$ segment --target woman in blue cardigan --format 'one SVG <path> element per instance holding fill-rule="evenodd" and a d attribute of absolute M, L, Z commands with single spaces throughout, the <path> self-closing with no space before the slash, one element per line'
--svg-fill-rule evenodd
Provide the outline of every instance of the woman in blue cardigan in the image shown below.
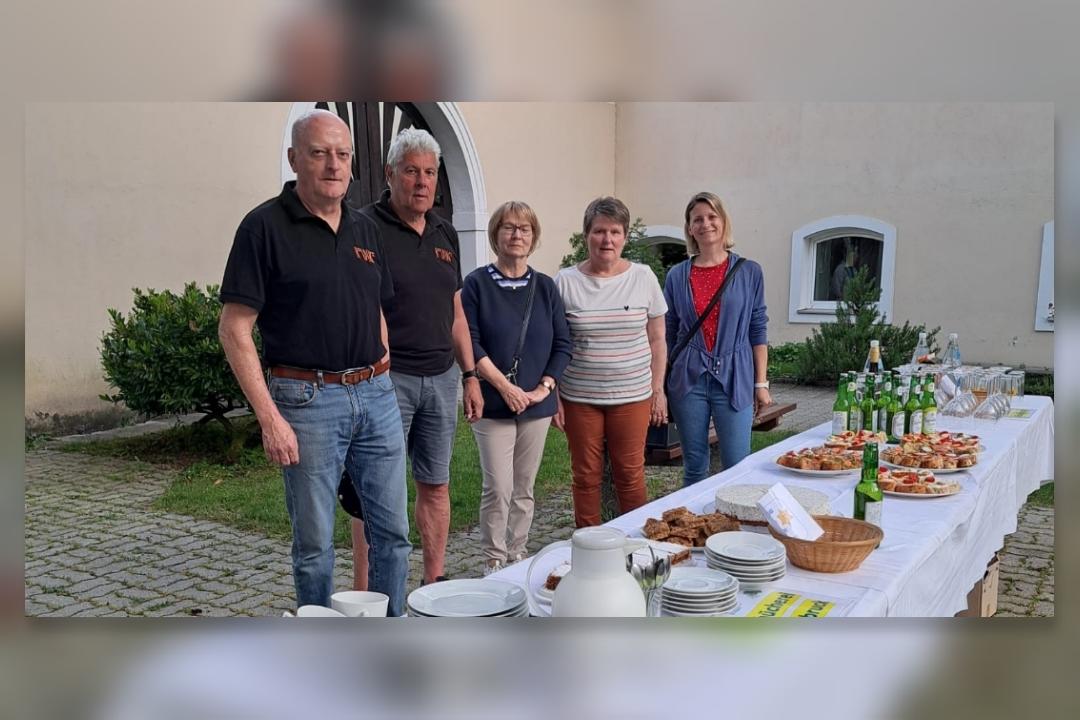
<path fill-rule="evenodd" d="M 719 302 L 673 362 L 668 378 L 667 390 L 670 409 L 679 429 L 683 453 L 685 486 L 699 481 L 709 474 L 709 420 L 715 425 L 723 470 L 733 466 L 749 454 L 752 420 L 771 400 L 767 378 L 767 320 L 762 269 L 757 263 L 742 258 Z M 684 212 L 684 228 L 689 258 L 671 269 L 666 278 L 664 293 L 668 306 L 666 328 L 669 356 L 688 334 L 740 256 L 729 250 L 734 246 L 729 218 L 719 197 L 706 191 L 693 195 Z"/>
<path fill-rule="evenodd" d="M 540 226 L 534 211 L 523 202 L 506 202 L 494 211 L 488 225 L 489 242 L 497 261 L 470 273 L 463 282 L 462 303 L 469 327 L 484 400 L 483 417 L 472 425 L 478 448 L 483 477 L 480 517 L 481 546 L 486 562 L 484 575 L 524 558 L 534 510 L 533 485 L 543 453 L 548 429 L 557 408 L 555 388 L 571 358 L 571 343 L 563 302 L 551 278 L 528 267 L 527 260 L 539 244 Z M 529 321 L 522 339 L 525 316 Z"/>

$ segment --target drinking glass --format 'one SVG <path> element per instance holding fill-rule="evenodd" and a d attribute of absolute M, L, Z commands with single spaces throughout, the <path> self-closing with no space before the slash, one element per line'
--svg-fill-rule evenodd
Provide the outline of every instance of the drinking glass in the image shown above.
<path fill-rule="evenodd" d="M 1001 391 L 1002 383 L 1002 376 L 994 374 L 987 374 L 985 383 L 987 396 L 975 410 L 974 417 L 978 419 L 988 419 L 997 420 L 1007 412 L 1007 399 Z M 1001 401 L 1005 399 L 1005 405 Z"/>
<path fill-rule="evenodd" d="M 1014 385 L 1015 397 L 1022 399 L 1024 396 L 1025 371 L 1021 370 L 1015 370 L 1008 373 L 1009 376 L 1014 378 Z"/>

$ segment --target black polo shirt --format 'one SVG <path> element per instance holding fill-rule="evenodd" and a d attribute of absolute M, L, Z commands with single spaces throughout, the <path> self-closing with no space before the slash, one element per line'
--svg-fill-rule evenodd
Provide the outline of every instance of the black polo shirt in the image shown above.
<path fill-rule="evenodd" d="M 462 286 L 458 235 L 452 225 L 431 211 L 425 214 L 425 228 L 423 236 L 397 217 L 389 203 L 389 190 L 384 190 L 379 200 L 363 210 L 364 214 L 374 220 L 379 229 L 380 238 L 394 282 L 394 299 L 385 306 L 393 371 L 419 376 L 431 376 L 446 372 L 453 363 L 452 329 L 454 314 L 453 296 Z"/>
<path fill-rule="evenodd" d="M 393 286 L 374 222 L 344 204 L 337 234 L 324 220 L 309 213 L 295 192 L 295 182 L 287 182 L 279 196 L 256 207 L 240 222 L 225 270 L 220 296 L 222 302 L 241 303 L 258 311 L 257 324 L 262 337 L 264 362 L 269 366 L 279 365 L 337 371 L 375 364 L 386 353 L 380 337 L 379 306 L 393 297 Z"/>

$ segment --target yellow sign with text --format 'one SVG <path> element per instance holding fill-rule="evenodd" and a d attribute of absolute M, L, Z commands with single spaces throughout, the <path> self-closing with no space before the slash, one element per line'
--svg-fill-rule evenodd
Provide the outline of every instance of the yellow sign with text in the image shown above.
<path fill-rule="evenodd" d="M 827 616 L 835 607 L 835 602 L 805 598 L 797 594 L 777 591 L 769 594 L 748 613 L 746 617 L 780 617 L 786 615 L 790 609 L 795 608 L 788 616 L 793 617 L 819 618 Z"/>
<path fill-rule="evenodd" d="M 797 594 L 781 592 L 773 592 L 768 595 L 748 613 L 747 617 L 780 617 L 801 597 Z"/>
<path fill-rule="evenodd" d="M 791 616 L 796 617 L 821 618 L 826 616 L 835 607 L 835 603 L 827 601 L 821 600 L 806 599 L 794 610 Z"/>

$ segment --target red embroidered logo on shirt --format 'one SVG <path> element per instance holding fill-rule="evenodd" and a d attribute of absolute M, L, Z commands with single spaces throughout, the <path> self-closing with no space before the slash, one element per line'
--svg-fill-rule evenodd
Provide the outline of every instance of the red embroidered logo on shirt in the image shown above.
<path fill-rule="evenodd" d="M 454 253 L 450 251 L 440 248 L 434 248 L 434 252 L 437 257 L 444 262 L 452 264 L 454 261 Z"/>
<path fill-rule="evenodd" d="M 373 264 L 375 261 L 375 255 L 374 251 L 354 246 L 354 253 L 357 259 Z"/>

